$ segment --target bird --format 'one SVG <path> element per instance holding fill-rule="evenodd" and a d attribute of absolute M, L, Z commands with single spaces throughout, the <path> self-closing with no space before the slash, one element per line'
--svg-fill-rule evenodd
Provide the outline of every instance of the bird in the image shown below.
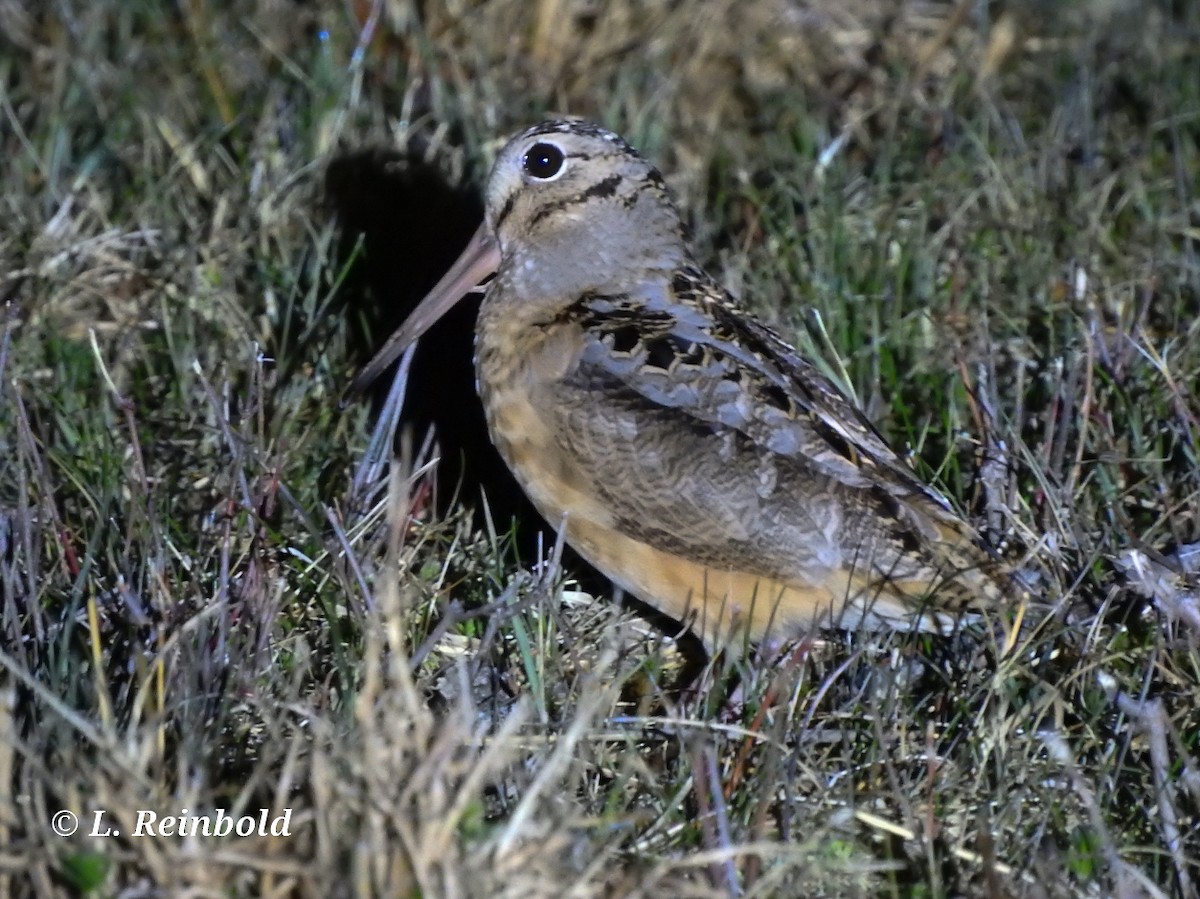
<path fill-rule="evenodd" d="M 951 632 L 964 619 L 1002 609 L 1021 592 L 1002 560 L 941 493 L 922 480 L 839 387 L 774 330 L 751 315 L 696 261 L 682 217 L 661 173 L 619 135 L 584 119 L 553 119 L 514 135 L 499 151 L 486 183 L 484 221 L 452 267 L 356 378 L 349 389 L 361 392 L 467 292 L 484 289 L 475 332 L 476 382 L 492 441 L 536 508 L 576 551 L 621 588 L 696 631 L 710 652 L 767 640 L 781 643 L 822 628 Z"/>

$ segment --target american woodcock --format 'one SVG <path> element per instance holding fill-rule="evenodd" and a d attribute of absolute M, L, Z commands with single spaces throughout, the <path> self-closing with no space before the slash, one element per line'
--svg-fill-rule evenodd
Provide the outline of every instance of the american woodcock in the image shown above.
<path fill-rule="evenodd" d="M 711 650 L 741 636 L 787 638 L 816 626 L 948 629 L 963 612 L 998 607 L 1017 592 L 999 563 L 943 496 L 920 480 L 841 391 L 774 331 L 738 309 L 731 296 L 692 259 L 683 224 L 659 172 L 618 136 L 595 125 L 574 120 L 542 122 L 514 137 L 499 153 L 486 186 L 486 220 L 452 268 L 358 377 L 352 389 L 363 388 L 459 299 L 491 274 L 475 329 L 477 382 L 493 441 L 536 507 L 576 550 L 623 588 L 700 631 Z"/>

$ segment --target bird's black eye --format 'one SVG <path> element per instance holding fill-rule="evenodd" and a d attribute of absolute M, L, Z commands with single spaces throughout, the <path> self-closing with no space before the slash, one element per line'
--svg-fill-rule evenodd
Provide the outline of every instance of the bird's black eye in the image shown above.
<path fill-rule="evenodd" d="M 549 180 L 561 173 L 565 160 L 564 154 L 560 148 L 550 143 L 539 142 L 531 147 L 523 157 L 522 164 L 524 171 L 533 177 L 542 180 Z"/>

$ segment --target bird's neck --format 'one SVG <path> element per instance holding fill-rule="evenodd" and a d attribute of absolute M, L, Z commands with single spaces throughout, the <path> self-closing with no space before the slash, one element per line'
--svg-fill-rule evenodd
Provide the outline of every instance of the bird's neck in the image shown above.
<path fill-rule="evenodd" d="M 516 240 L 502 246 L 503 259 L 485 305 L 508 307 L 502 314 L 537 317 L 531 307 L 553 307 L 568 304 L 588 293 L 608 295 L 633 292 L 639 284 L 660 279 L 670 280 L 672 273 L 687 263 L 689 256 L 678 217 L 671 208 L 647 208 L 642 203 L 628 209 L 617 203 L 582 204 L 579 210 L 562 209 L 553 225 L 530 239 Z"/>

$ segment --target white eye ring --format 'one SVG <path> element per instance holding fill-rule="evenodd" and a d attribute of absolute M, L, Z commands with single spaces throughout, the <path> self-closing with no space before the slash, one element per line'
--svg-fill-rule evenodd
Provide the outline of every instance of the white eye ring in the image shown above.
<path fill-rule="evenodd" d="M 521 160 L 522 171 L 531 179 L 542 182 L 551 182 L 561 177 L 567 169 L 567 156 L 560 146 L 548 141 L 539 140 L 524 153 Z"/>

